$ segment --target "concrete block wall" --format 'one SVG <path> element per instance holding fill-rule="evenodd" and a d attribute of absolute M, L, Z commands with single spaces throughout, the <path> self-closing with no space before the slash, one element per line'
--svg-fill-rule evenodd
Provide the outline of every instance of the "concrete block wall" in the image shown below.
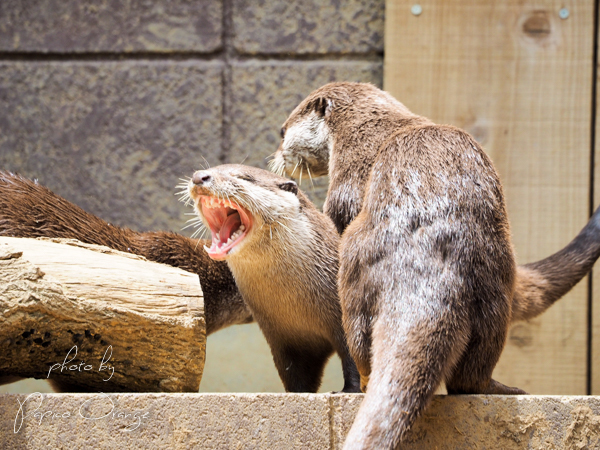
<path fill-rule="evenodd" d="M 312 90 L 332 80 L 355 80 L 382 85 L 384 0 L 356 0 L 324 2 L 313 0 L 188 0 L 152 1 L 1 0 L 0 8 L 0 167 L 34 178 L 74 203 L 112 223 L 140 230 L 168 230 L 181 232 L 190 211 L 174 197 L 177 183 L 204 165 L 234 162 L 266 167 L 266 157 L 277 149 L 281 124 L 294 107 Z M 255 324 L 228 328 L 208 338 L 206 366 L 201 391 L 282 392 L 269 349 Z M 326 371 L 323 391 L 339 390 L 343 384 L 337 360 Z M 326 192 L 327 180 L 316 180 L 313 187 L 305 178 L 301 186 L 320 207 Z M 27 388 L 0 385 L 0 392 L 48 391 L 40 384 Z"/>
<path fill-rule="evenodd" d="M 266 167 L 265 158 L 277 149 L 280 125 L 294 106 L 312 90 L 332 80 L 356 80 L 382 84 L 384 0 L 352 0 L 347 2 L 215 0 L 127 1 L 3 0 L 0 4 L 0 155 L 0 168 L 18 171 L 39 181 L 73 202 L 115 224 L 142 230 L 161 229 L 180 231 L 185 221 L 184 207 L 173 200 L 176 184 L 202 165 L 235 162 Z M 302 185 L 319 205 L 323 202 L 325 181 L 314 188 L 308 183 Z"/>

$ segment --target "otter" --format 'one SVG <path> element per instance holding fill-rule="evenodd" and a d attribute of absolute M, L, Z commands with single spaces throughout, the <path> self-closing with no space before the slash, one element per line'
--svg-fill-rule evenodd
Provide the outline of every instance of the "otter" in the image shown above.
<path fill-rule="evenodd" d="M 542 261 L 518 267 L 514 258 L 502 186 L 491 160 L 469 134 L 459 128 L 434 124 L 428 119 L 414 114 L 392 96 L 371 85 L 348 82 L 327 84 L 312 93 L 296 107 L 282 126 L 282 141 L 271 163 L 271 170 L 294 177 L 303 172 L 312 176 L 329 175 L 331 181 L 323 210 L 334 222 L 341 236 L 338 288 L 349 347 L 367 392 L 345 443 L 344 449 L 395 448 L 430 400 L 437 387 L 444 380 L 449 394 L 524 394 L 522 390 L 504 385 L 492 379 L 492 372 L 502 352 L 510 322 L 533 318 L 551 306 L 586 274 L 600 254 L 600 210 L 596 211 L 586 227 L 567 247 Z"/>
<path fill-rule="evenodd" d="M 198 275 L 204 296 L 206 328 L 207 336 L 227 326 L 252 322 L 253 318 L 237 288 L 233 277 L 226 264 L 212 259 L 199 249 L 209 241 L 192 239 L 172 232 L 137 232 L 130 229 L 114 226 L 87 212 L 36 182 L 19 175 L 0 170 L 0 236 L 23 237 L 74 238 L 86 243 L 107 246 L 114 249 L 143 256 L 149 260 L 174 266 Z"/>
<path fill-rule="evenodd" d="M 212 243 L 204 249 L 212 259 L 227 262 L 244 299 L 270 346 L 276 368 L 287 392 L 316 392 L 320 385 L 325 364 L 334 350 L 341 357 L 344 380 L 343 392 L 360 392 L 359 374 L 348 349 L 342 325 L 342 313 L 337 294 L 338 248 L 339 236 L 331 220 L 319 211 L 298 188 L 295 182 L 261 169 L 238 165 L 224 165 L 195 172 L 189 183 L 189 196 L 198 215 L 212 233 Z"/>

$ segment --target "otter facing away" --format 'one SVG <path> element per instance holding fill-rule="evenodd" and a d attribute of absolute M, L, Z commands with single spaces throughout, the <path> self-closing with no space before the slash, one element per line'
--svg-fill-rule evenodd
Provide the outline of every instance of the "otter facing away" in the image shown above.
<path fill-rule="evenodd" d="M 320 384 L 325 363 L 334 351 L 341 357 L 344 380 L 344 392 L 360 392 L 359 375 L 348 349 L 342 325 L 342 313 L 337 294 L 338 247 L 339 237 L 332 222 L 315 208 L 294 182 L 264 170 L 238 165 L 224 165 L 195 173 L 189 183 L 189 193 L 197 212 L 212 233 L 212 244 L 204 248 L 211 258 L 226 261 L 243 297 L 270 346 L 275 365 L 287 392 L 316 392 Z"/>
<path fill-rule="evenodd" d="M 371 85 L 355 83 L 332 83 L 312 92 L 291 114 L 282 127 L 282 140 L 272 163 L 272 170 L 294 176 L 303 171 L 314 176 L 329 174 L 330 184 L 324 208 L 342 234 L 338 286 L 349 347 L 364 384 L 368 379 L 367 393 L 345 443 L 345 449 L 374 448 L 395 448 L 432 396 L 439 384 L 444 380 L 449 393 L 518 394 L 524 391 L 506 386 L 492 379 L 492 372 L 502 352 L 510 322 L 536 317 L 563 295 L 587 273 L 600 254 L 600 211 L 596 212 L 588 224 L 566 248 L 542 261 L 518 267 L 515 262 L 501 183 L 490 159 L 472 137 L 456 127 L 438 125 L 413 113 L 388 94 Z"/>

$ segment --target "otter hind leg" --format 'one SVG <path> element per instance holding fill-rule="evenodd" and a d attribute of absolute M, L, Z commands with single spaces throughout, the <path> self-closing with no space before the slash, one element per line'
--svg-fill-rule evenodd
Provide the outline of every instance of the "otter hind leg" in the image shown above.
<path fill-rule="evenodd" d="M 503 384 L 493 379 L 491 379 L 488 387 L 482 394 L 509 395 L 527 395 L 528 393 L 518 388 L 514 387 L 510 387 Z"/>
<path fill-rule="evenodd" d="M 446 381 L 448 394 L 497 394 L 506 395 L 527 394 L 520 389 L 506 386 L 492 379 L 492 373 L 502 352 L 507 334 L 508 318 L 504 319 L 500 316 L 492 317 L 487 321 L 473 320 L 472 331 L 467 348 Z M 487 317 L 483 314 L 478 314 L 479 317 Z"/>
<path fill-rule="evenodd" d="M 353 292 L 348 288 L 345 293 L 350 300 L 341 303 L 344 313 L 344 317 L 343 322 L 346 333 L 349 353 L 354 362 L 359 374 L 359 391 L 365 392 L 366 386 L 371 370 L 371 322 L 370 318 L 374 315 L 369 311 L 364 310 L 369 308 L 364 303 L 364 297 L 359 293 Z"/>
<path fill-rule="evenodd" d="M 275 364 L 283 384 L 286 392 L 317 392 L 320 386 L 326 362 L 333 352 L 333 348 L 329 342 L 315 343 L 305 343 L 305 346 L 301 342 L 292 344 L 271 346 L 271 350 L 273 355 Z"/>

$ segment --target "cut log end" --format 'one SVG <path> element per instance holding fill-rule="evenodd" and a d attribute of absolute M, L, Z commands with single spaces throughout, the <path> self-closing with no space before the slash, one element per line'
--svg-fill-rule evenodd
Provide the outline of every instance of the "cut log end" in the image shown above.
<path fill-rule="evenodd" d="M 206 343 L 203 298 L 197 275 L 103 247 L 86 245 L 70 240 L 66 243 L 47 240 L 0 237 L 0 374 L 0 378 L 16 376 L 49 379 L 61 390 L 116 392 L 198 392 L 203 369 Z"/>

